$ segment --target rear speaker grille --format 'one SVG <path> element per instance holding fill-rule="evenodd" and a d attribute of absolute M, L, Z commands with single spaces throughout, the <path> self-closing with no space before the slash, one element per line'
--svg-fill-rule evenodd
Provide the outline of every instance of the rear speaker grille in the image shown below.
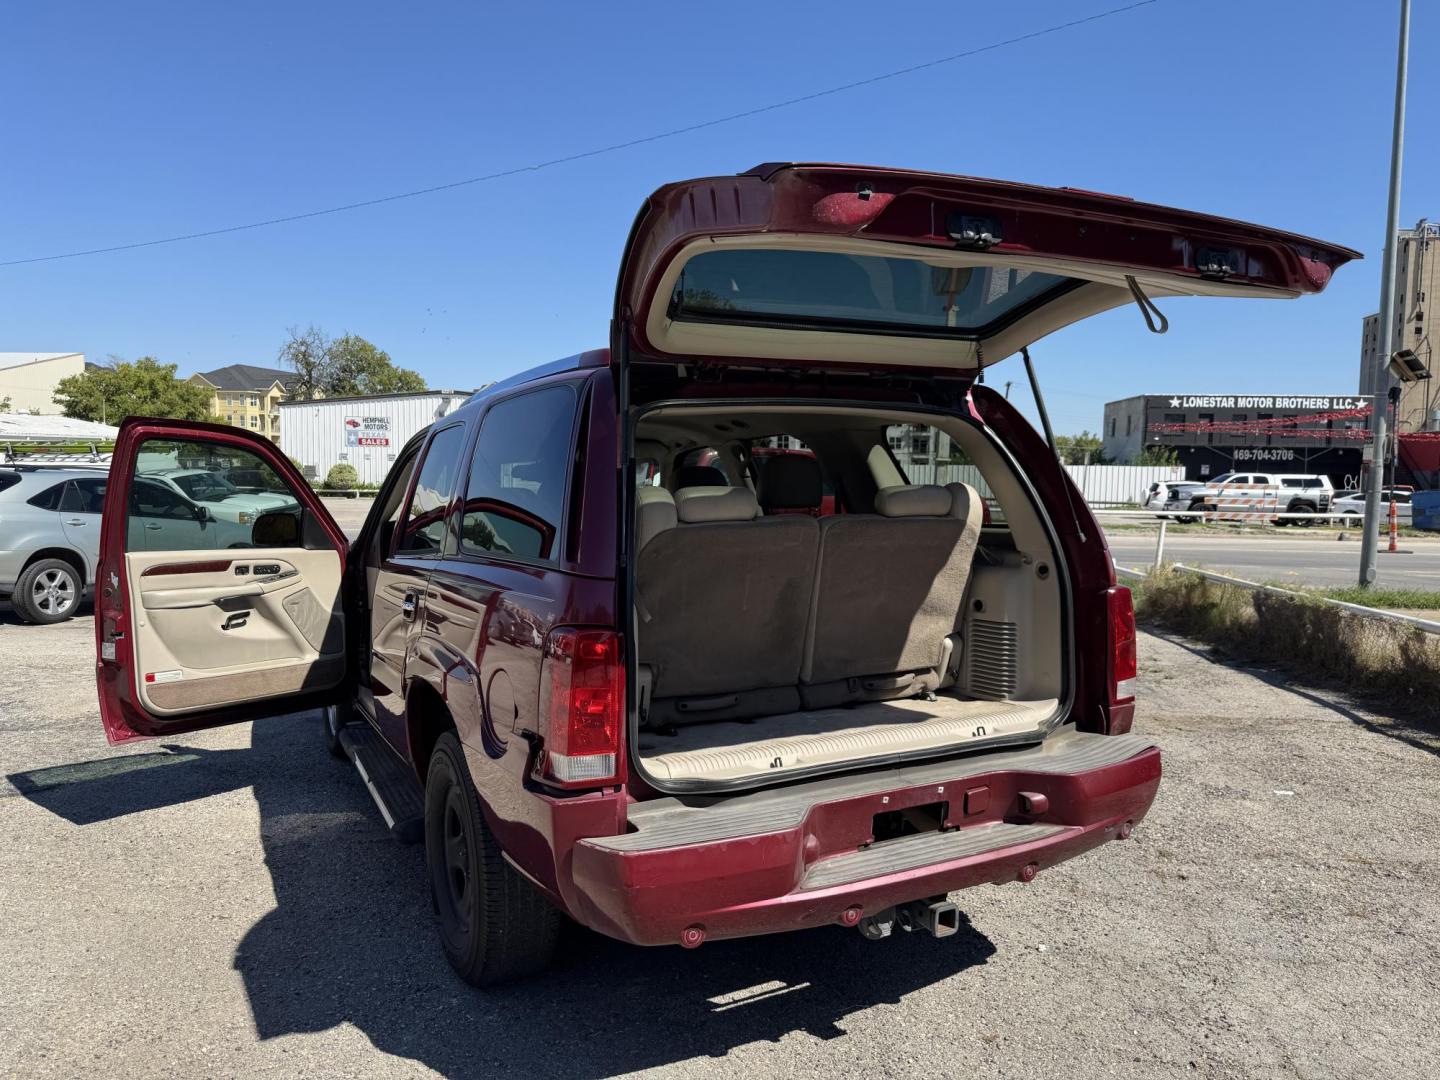
<path fill-rule="evenodd" d="M 1016 690 L 1018 662 L 1017 647 L 1017 625 L 1011 622 L 972 618 L 965 648 L 968 689 L 972 695 L 983 699 L 1006 700 L 1012 698 Z"/>

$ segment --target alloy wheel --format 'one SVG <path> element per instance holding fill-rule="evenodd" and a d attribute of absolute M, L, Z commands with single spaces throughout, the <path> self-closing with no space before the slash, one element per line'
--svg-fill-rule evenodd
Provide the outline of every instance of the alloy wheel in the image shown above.
<path fill-rule="evenodd" d="M 75 580 L 71 574 L 59 569 L 49 569 L 37 576 L 31 588 L 31 601 L 34 609 L 48 616 L 59 616 L 68 613 L 75 605 L 78 593 Z"/>

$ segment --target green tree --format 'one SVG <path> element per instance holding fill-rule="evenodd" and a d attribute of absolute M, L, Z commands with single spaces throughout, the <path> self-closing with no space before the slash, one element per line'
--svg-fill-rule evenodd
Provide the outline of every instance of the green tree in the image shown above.
<path fill-rule="evenodd" d="M 291 328 L 279 354 L 280 363 L 295 372 L 296 378 L 289 395 L 292 400 L 310 400 L 316 397 L 339 397 L 423 391 L 427 389 L 425 381 L 416 371 L 395 366 L 389 354 L 363 337 L 349 333 L 332 340 L 320 329 L 312 325 L 302 331 L 297 327 Z"/>
<path fill-rule="evenodd" d="M 163 363 L 147 355 L 131 363 L 112 356 L 106 364 L 63 379 L 57 385 L 53 400 L 61 406 L 65 416 L 116 425 L 126 417 L 134 415 L 186 420 L 203 420 L 209 417 L 210 389 L 175 377 L 176 365 Z"/>
<path fill-rule="evenodd" d="M 1178 452 L 1172 448 L 1160 446 L 1148 446 L 1132 458 L 1130 464 L 1141 466 L 1175 466 L 1179 464 Z"/>
<path fill-rule="evenodd" d="M 1064 463 L 1072 465 L 1098 464 L 1103 462 L 1102 439 L 1085 429 L 1077 436 L 1056 436 L 1057 448 Z"/>
<path fill-rule="evenodd" d="M 412 370 L 396 367 L 388 353 L 358 335 L 346 333 L 329 344 L 329 366 L 326 390 L 330 396 L 352 396 L 423 391 L 427 388 L 424 379 Z"/>

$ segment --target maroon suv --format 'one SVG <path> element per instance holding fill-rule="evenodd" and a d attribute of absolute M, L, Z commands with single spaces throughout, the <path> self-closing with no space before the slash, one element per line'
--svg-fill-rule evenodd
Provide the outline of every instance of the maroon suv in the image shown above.
<path fill-rule="evenodd" d="M 400 450 L 359 537 L 351 544 L 276 446 L 236 428 L 133 418 L 121 429 L 106 497 L 96 625 L 102 720 L 112 743 L 321 708 L 330 750 L 351 757 L 396 834 L 423 838 L 443 949 L 461 976 L 480 984 L 538 969 L 553 949 L 561 915 L 633 944 L 681 944 L 839 923 L 882 938 L 896 926 L 946 935 L 958 925 L 949 894 L 971 885 L 1018 880 L 1130 832 L 1147 811 L 1160 779 L 1160 751 L 1131 730 L 1136 639 L 1129 592 L 1117 586 L 1103 534 L 1046 443 L 983 378 L 983 369 L 1069 324 L 1125 304 L 1156 327 L 1156 300 L 1169 296 L 1293 297 L 1318 291 L 1355 252 L 1274 230 L 1094 193 L 862 167 L 769 164 L 740 175 L 667 185 L 644 203 L 621 263 L 610 345 L 489 387 Z M 179 466 L 222 470 L 294 501 L 253 516 L 247 541 L 202 509 L 137 505 L 138 478 Z"/>

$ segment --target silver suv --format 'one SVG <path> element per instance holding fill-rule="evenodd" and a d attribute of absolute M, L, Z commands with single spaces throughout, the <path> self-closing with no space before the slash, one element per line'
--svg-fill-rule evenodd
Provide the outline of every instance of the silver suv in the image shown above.
<path fill-rule="evenodd" d="M 98 556 L 101 512 L 109 475 L 95 468 L 21 465 L 0 467 L 0 598 L 8 596 L 17 614 L 28 623 L 56 623 L 74 615 L 86 590 L 92 585 Z"/>

